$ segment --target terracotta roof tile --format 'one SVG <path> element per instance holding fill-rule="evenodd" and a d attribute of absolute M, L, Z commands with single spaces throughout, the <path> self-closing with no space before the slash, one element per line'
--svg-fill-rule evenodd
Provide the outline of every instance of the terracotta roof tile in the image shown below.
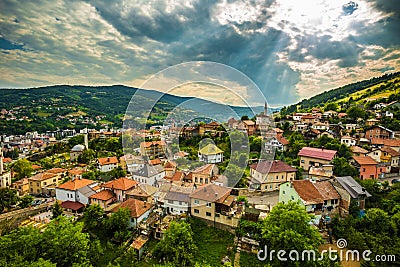
<path fill-rule="evenodd" d="M 369 156 L 353 156 L 353 158 L 358 164 L 363 165 L 376 165 L 377 163 L 374 159 Z"/>
<path fill-rule="evenodd" d="M 130 212 L 131 217 L 137 218 L 144 214 L 147 211 L 153 207 L 153 205 L 149 203 L 146 203 L 136 199 L 130 198 L 126 200 L 112 210 L 113 212 L 117 212 L 120 208 L 127 208 L 131 211 Z"/>
<path fill-rule="evenodd" d="M 259 172 L 264 174 L 268 173 L 287 172 L 295 172 L 298 170 L 297 169 L 290 166 L 284 162 L 280 160 L 275 160 L 271 161 L 264 161 L 250 165 L 250 169 L 251 168 L 258 171 Z"/>
<path fill-rule="evenodd" d="M 316 204 L 323 203 L 323 197 L 311 181 L 307 180 L 292 180 L 291 183 L 299 196 L 304 201 L 309 205 L 310 204 Z"/>
<path fill-rule="evenodd" d="M 148 148 L 146 147 L 157 146 L 166 146 L 166 143 L 163 141 L 149 141 L 147 142 L 143 142 L 139 145 L 144 147 Z"/>
<path fill-rule="evenodd" d="M 115 157 L 109 157 L 105 158 L 98 158 L 98 160 L 99 164 L 103 166 L 103 165 L 114 164 L 118 164 L 118 159 Z"/>
<path fill-rule="evenodd" d="M 353 153 L 357 153 L 364 154 L 368 153 L 368 150 L 362 148 L 358 146 L 351 146 L 350 149 Z"/>
<path fill-rule="evenodd" d="M 298 154 L 300 156 L 304 156 L 308 157 L 321 159 L 326 160 L 332 160 L 338 151 L 333 150 L 317 148 L 307 147 L 303 147 Z"/>
<path fill-rule="evenodd" d="M 90 196 L 89 198 L 102 200 L 105 201 L 112 199 L 114 196 L 114 194 L 109 190 L 103 190 L 99 192 Z"/>
<path fill-rule="evenodd" d="M 61 207 L 65 209 L 70 209 L 75 211 L 79 210 L 79 209 L 84 207 L 84 204 L 83 204 L 79 202 L 69 201 L 70 200 L 66 201 L 65 201 L 61 203 Z"/>
<path fill-rule="evenodd" d="M 400 139 L 385 139 L 384 138 L 383 143 L 385 146 L 396 147 L 400 147 Z"/>
<path fill-rule="evenodd" d="M 147 236 L 141 235 L 138 237 L 132 242 L 131 247 L 132 247 L 137 250 L 139 250 L 146 244 L 149 239 Z"/>
<path fill-rule="evenodd" d="M 314 185 L 317 189 L 323 198 L 324 200 L 339 199 L 340 197 L 338 193 L 331 183 L 328 181 L 320 181 L 322 182 L 318 182 L 314 183 Z"/>
<path fill-rule="evenodd" d="M 75 179 L 66 182 L 57 187 L 57 188 L 62 189 L 74 191 L 83 187 L 96 183 L 95 181 L 87 179 Z"/>
<path fill-rule="evenodd" d="M 162 164 L 161 160 L 158 158 L 150 160 L 149 159 L 149 164 L 154 165 L 158 165 Z"/>
<path fill-rule="evenodd" d="M 384 146 L 380 149 L 384 152 L 388 153 L 393 157 L 395 157 L 400 156 L 400 153 L 395 150 L 392 148 L 388 146 Z"/>
<path fill-rule="evenodd" d="M 39 173 L 29 178 L 31 180 L 38 181 L 42 181 L 56 177 L 56 175 L 52 173 L 42 172 L 43 173 Z"/>
<path fill-rule="evenodd" d="M 137 182 L 133 180 L 126 178 L 119 178 L 114 180 L 113 180 L 106 183 L 102 185 L 102 187 L 107 188 L 121 190 L 128 190 L 136 186 L 137 184 Z"/>
<path fill-rule="evenodd" d="M 277 135 L 276 138 L 282 145 L 288 145 L 289 143 L 289 141 L 284 137 L 280 135 Z"/>
<path fill-rule="evenodd" d="M 219 200 L 222 198 L 226 199 L 225 198 L 230 194 L 231 190 L 231 189 L 213 184 L 207 184 L 196 189 L 190 196 L 190 198 L 205 200 L 210 202 L 214 202 Z"/>

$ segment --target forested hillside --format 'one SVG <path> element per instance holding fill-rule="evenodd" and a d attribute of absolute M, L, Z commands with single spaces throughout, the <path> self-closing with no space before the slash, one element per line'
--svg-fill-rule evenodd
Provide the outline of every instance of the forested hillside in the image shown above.
<path fill-rule="evenodd" d="M 393 90 L 393 93 L 399 93 L 395 90 L 399 84 L 398 79 L 395 79 L 400 77 L 400 72 L 390 74 L 386 74 L 380 77 L 377 77 L 366 80 L 361 81 L 347 85 L 321 93 L 308 99 L 305 99 L 298 103 L 290 106 L 281 110 L 282 114 L 286 114 L 294 112 L 298 109 L 304 109 L 321 106 L 322 107 L 325 103 L 330 102 L 340 102 L 340 100 L 348 100 L 352 94 L 365 90 L 371 89 L 372 90 L 366 93 L 370 94 L 360 95 L 361 99 L 362 98 L 370 96 L 381 91 Z M 353 96 L 353 98 L 349 100 L 355 100 Z"/>

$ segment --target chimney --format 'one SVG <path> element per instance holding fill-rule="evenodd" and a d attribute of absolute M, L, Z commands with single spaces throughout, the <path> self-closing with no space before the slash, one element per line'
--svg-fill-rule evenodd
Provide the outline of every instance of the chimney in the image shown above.
<path fill-rule="evenodd" d="M 144 201 L 144 208 L 146 208 L 147 201 Z"/>

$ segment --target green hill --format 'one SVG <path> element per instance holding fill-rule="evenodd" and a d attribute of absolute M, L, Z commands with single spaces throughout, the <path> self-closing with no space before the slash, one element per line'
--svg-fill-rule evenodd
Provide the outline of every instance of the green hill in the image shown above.
<path fill-rule="evenodd" d="M 23 89 L 0 89 L 0 134 L 23 134 L 29 131 L 45 132 L 60 129 L 70 129 L 99 128 L 107 125 L 111 127 L 122 127 L 122 120 L 133 95 L 137 93 L 131 104 L 134 108 L 130 115 L 134 118 L 143 118 L 142 109 L 147 106 L 153 106 L 153 101 L 159 98 L 147 121 L 148 126 L 162 123 L 167 116 L 168 112 L 190 100 L 191 106 L 189 112 L 206 110 L 210 110 L 219 115 L 218 119 L 226 121 L 230 117 L 226 113 L 226 106 L 197 98 L 181 97 L 162 93 L 152 90 L 144 90 L 120 85 L 110 86 L 79 86 L 58 85 L 46 87 Z M 237 113 L 238 117 L 245 115 L 254 116 L 249 108 L 239 107 L 230 107 Z M 179 112 L 185 115 L 185 110 L 181 108 Z M 262 107 L 257 107 L 255 111 L 260 112 Z"/>
<path fill-rule="evenodd" d="M 399 94 L 400 82 L 400 72 L 396 72 L 398 73 L 386 74 L 380 77 L 370 78 L 372 79 L 357 82 L 324 92 L 308 99 L 305 99 L 298 103 L 290 106 L 281 110 L 281 114 L 287 114 L 295 112 L 297 110 L 306 110 L 313 107 L 322 107 L 329 102 L 335 102 L 339 104 L 345 104 L 347 105 L 353 103 L 358 104 L 376 100 L 382 98 L 386 98 L 393 94 Z"/>

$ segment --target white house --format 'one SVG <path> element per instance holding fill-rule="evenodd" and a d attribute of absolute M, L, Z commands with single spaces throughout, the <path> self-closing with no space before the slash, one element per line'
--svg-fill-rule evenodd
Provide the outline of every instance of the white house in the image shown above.
<path fill-rule="evenodd" d="M 75 179 L 66 182 L 60 185 L 56 189 L 56 199 L 63 202 L 67 201 L 74 202 L 78 202 L 85 205 L 89 203 L 89 197 L 97 192 L 93 188 L 99 184 L 95 181 L 87 179 Z"/>
<path fill-rule="evenodd" d="M 172 186 L 169 191 L 168 190 L 164 198 L 164 203 L 163 205 L 167 212 L 176 215 L 182 214 L 191 212 L 190 211 L 190 195 L 193 191 L 195 187 L 190 187 Z"/>
<path fill-rule="evenodd" d="M 356 144 L 356 139 L 352 137 L 348 136 L 342 136 L 340 142 L 341 140 L 341 143 L 346 145 L 349 146 L 355 146 Z"/>
<path fill-rule="evenodd" d="M 199 161 L 207 163 L 221 163 L 223 160 L 223 151 L 213 144 L 209 144 L 204 147 L 200 149 L 198 153 Z"/>
<path fill-rule="evenodd" d="M 164 168 L 160 165 L 154 165 L 145 164 L 143 168 L 138 171 L 133 173 L 133 179 L 138 182 L 143 184 L 147 184 L 153 186 L 158 186 L 158 181 L 159 181 L 165 177 L 166 175 Z"/>
<path fill-rule="evenodd" d="M 114 207 L 112 211 L 116 212 L 121 208 L 125 208 L 129 209 L 130 213 L 130 217 L 129 226 L 130 227 L 136 228 L 143 220 L 147 219 L 153 209 L 153 204 L 149 203 L 139 200 L 131 198 L 129 198 L 123 202 L 115 207 Z"/>
<path fill-rule="evenodd" d="M 102 172 L 108 172 L 118 167 L 118 159 L 115 157 L 108 157 L 106 158 L 98 158 L 97 161 L 97 168 Z"/>

